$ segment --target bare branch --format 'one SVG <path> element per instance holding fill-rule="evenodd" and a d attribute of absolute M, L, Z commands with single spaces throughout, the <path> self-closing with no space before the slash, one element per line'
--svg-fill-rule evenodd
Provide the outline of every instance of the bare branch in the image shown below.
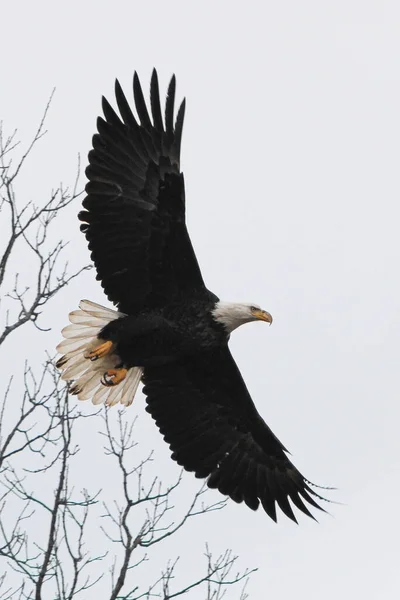
<path fill-rule="evenodd" d="M 238 572 L 233 575 L 232 570 L 236 562 L 238 557 L 233 555 L 231 550 L 227 550 L 214 561 L 207 544 L 206 547 L 207 570 L 206 575 L 175 592 L 171 592 L 171 585 L 174 579 L 174 573 L 178 562 L 178 558 L 173 562 L 169 562 L 166 569 L 161 575 L 163 600 L 169 600 L 184 595 L 203 584 L 206 584 L 207 593 L 206 600 L 222 600 L 225 594 L 226 586 L 231 586 L 247 579 L 251 573 L 256 571 L 256 569 L 251 570 L 247 569 L 242 573 Z M 244 587 L 240 598 L 244 600 L 244 594 Z"/>
<path fill-rule="evenodd" d="M 14 276 L 13 288 L 9 292 L 4 292 L 0 301 L 4 304 L 5 299 L 8 298 L 15 301 L 17 309 L 11 319 L 9 308 L 6 312 L 6 321 L 0 333 L 0 346 L 11 333 L 28 322 L 32 322 L 37 328 L 41 329 L 37 320 L 46 303 L 72 280 L 91 266 L 84 266 L 69 275 L 67 261 L 62 267 L 60 263 L 63 251 L 67 244 L 61 240 L 52 246 L 48 246 L 47 242 L 52 224 L 61 215 L 62 211 L 82 194 L 77 191 L 80 174 L 80 159 L 78 155 L 78 165 L 76 178 L 71 191 L 61 185 L 51 192 L 49 199 L 40 208 L 29 201 L 19 208 L 16 198 L 14 182 L 35 146 L 45 133 L 44 126 L 52 98 L 52 93 L 41 121 L 32 141 L 13 170 L 11 160 L 6 164 L 10 152 L 18 145 L 14 142 L 15 134 L 8 138 L 4 138 L 2 127 L 0 129 L 0 210 L 8 209 L 8 235 L 4 239 L 4 248 L 0 257 L 0 290 L 3 285 L 6 271 L 19 242 L 21 241 L 32 257 L 32 264 L 36 264 L 36 281 L 25 283 L 21 288 L 18 271 Z"/>

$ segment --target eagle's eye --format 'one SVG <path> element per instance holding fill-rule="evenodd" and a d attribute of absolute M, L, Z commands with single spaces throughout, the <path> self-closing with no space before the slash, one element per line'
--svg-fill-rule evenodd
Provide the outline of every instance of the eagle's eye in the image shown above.
<path fill-rule="evenodd" d="M 251 312 L 253 313 L 258 310 L 257 307 L 253 306 L 251 306 L 250 309 Z"/>

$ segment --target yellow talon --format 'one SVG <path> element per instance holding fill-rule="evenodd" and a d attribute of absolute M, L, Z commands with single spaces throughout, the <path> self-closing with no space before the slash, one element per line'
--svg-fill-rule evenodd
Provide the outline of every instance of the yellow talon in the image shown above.
<path fill-rule="evenodd" d="M 84 357 L 91 360 L 91 361 L 95 361 L 105 356 L 112 350 L 113 344 L 111 341 L 106 341 L 100 345 L 95 348 Z"/>
<path fill-rule="evenodd" d="M 110 369 L 103 374 L 103 378 L 101 379 L 101 383 L 105 386 L 109 387 L 110 386 L 114 386 L 118 384 L 125 379 L 126 375 L 127 375 L 128 369 L 124 368 L 118 368 L 114 369 Z"/>

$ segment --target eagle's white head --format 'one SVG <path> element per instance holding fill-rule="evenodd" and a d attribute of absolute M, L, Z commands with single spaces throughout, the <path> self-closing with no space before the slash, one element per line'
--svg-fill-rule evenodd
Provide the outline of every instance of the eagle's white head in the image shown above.
<path fill-rule="evenodd" d="M 241 325 L 248 322 L 261 320 L 271 324 L 273 319 L 271 315 L 266 311 L 261 309 L 258 305 L 252 304 L 235 303 L 219 301 L 215 306 L 212 312 L 214 319 L 224 325 L 228 333 L 230 333 Z"/>

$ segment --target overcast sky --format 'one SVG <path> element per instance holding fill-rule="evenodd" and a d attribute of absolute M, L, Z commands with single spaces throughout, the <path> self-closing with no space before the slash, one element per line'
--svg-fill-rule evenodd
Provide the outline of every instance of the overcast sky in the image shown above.
<path fill-rule="evenodd" d="M 205 540 L 218 549 L 232 547 L 244 566 L 259 567 L 249 586 L 250 598 L 284 600 L 292 597 L 331 600 L 339 598 L 394 599 L 399 588 L 399 425 L 400 409 L 399 360 L 400 319 L 399 250 L 400 82 L 400 4 L 394 0 L 281 1 L 123 2 L 114 1 L 22 2 L 15 0 L 2 8 L 0 117 L 10 132 L 17 126 L 21 140 L 31 136 L 53 87 L 57 88 L 47 125 L 49 132 L 30 163 L 19 193 L 37 201 L 60 181 L 72 182 L 79 152 L 85 161 L 103 93 L 112 100 L 114 80 L 117 76 L 129 95 L 133 70 L 137 70 L 147 90 L 152 67 L 158 68 L 163 95 L 172 72 L 176 73 L 178 97 L 188 98 L 182 150 L 189 228 L 207 286 L 223 299 L 256 302 L 275 316 L 273 326 L 247 325 L 233 335 L 231 347 L 260 413 L 292 453 L 294 463 L 311 481 L 340 488 L 329 496 L 344 503 L 329 506 L 332 516 L 321 516 L 319 525 L 301 517 L 298 527 L 283 517 L 276 526 L 265 514 L 232 504 L 216 518 L 205 519 L 180 539 L 177 553 L 190 544 L 200 547 Z M 49 314 L 53 330 L 40 340 L 51 351 L 60 338 L 59 332 L 82 297 L 107 304 L 99 287 L 88 274 L 57 298 Z M 66 220 L 63 236 L 71 240 L 70 261 L 77 266 L 85 259 L 85 245 L 75 220 L 79 202 Z M 168 453 L 154 425 L 145 421 L 163 467 Z M 126 419 L 145 412 L 141 394 Z"/>

